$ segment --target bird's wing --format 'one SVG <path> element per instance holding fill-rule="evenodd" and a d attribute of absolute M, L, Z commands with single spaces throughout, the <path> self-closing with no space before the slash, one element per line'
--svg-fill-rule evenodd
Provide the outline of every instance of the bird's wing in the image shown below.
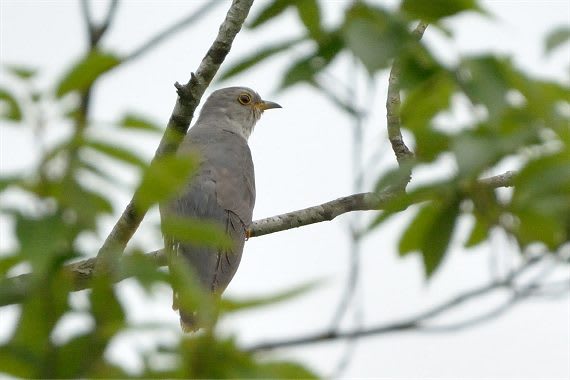
<path fill-rule="evenodd" d="M 255 188 L 253 168 L 250 151 L 245 140 L 234 133 L 218 133 L 204 136 L 189 134 L 181 147 L 182 154 L 184 150 L 197 151 L 202 155 L 202 162 L 197 173 L 182 192 L 174 199 L 161 205 L 161 217 L 170 215 L 203 219 L 216 222 L 223 228 L 233 241 L 233 248 L 224 251 L 187 244 L 179 244 L 165 236 L 165 243 L 188 260 L 191 264 L 205 288 L 220 293 L 225 289 L 235 274 L 241 258 L 245 237 L 245 229 L 251 222 L 252 214 L 255 198 Z"/>

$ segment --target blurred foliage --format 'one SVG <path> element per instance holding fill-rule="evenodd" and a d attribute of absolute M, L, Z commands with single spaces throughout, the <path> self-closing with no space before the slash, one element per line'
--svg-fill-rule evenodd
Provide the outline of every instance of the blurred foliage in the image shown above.
<path fill-rule="evenodd" d="M 500 229 L 516 239 L 523 254 L 529 246 L 539 244 L 554 252 L 568 242 L 570 231 L 570 89 L 560 83 L 534 78 L 518 69 L 508 57 L 485 55 L 463 57 L 455 66 L 445 65 L 410 32 L 420 18 L 442 29 L 441 20 L 466 11 L 484 12 L 475 1 L 439 1 L 403 0 L 400 9 L 390 10 L 359 1 L 349 3 L 339 24 L 331 27 L 322 24 L 321 4 L 315 0 L 274 0 L 263 3 L 264 7 L 247 25 L 254 31 L 293 9 L 305 31 L 300 36 L 259 49 L 224 71 L 223 78 L 236 76 L 277 55 L 290 54 L 301 44 L 312 46 L 311 52 L 295 60 L 282 74 L 281 89 L 305 82 L 319 92 L 327 92 L 322 76 L 340 55 L 354 56 L 371 78 L 387 69 L 395 59 L 399 64 L 404 99 L 401 109 L 402 124 L 415 141 L 416 160 L 382 175 L 377 182 L 377 191 L 402 180 L 410 168 L 434 166 L 441 156 L 452 157 L 457 169 L 444 180 L 418 185 L 393 199 L 371 224 L 369 230 L 379 227 L 393 215 L 408 209 L 416 213 L 404 230 L 399 243 L 400 254 L 420 253 L 428 277 L 440 267 L 449 249 L 459 217 L 470 216 L 474 223 L 463 244 L 469 248 L 486 241 L 492 229 Z M 15 249 L 0 256 L 0 306 L 14 302 L 14 283 L 6 279 L 16 270 L 31 269 L 15 328 L 9 340 L 0 347 L 0 371 L 15 377 L 54 378 L 102 377 L 203 378 L 312 378 L 316 376 L 298 364 L 266 359 L 242 350 L 232 338 L 220 337 L 215 328 L 199 334 L 181 337 L 175 344 L 144 352 L 144 364 L 138 373 L 127 372 L 106 356 L 107 349 L 122 332 L 136 330 L 108 277 L 91 280 L 87 309 L 71 305 L 69 293 L 78 287 L 63 264 L 98 251 L 81 252 L 78 238 L 98 232 L 97 223 L 103 216 L 117 213 L 112 207 L 113 194 L 103 194 L 84 180 L 87 174 L 116 185 L 115 176 L 87 151 L 128 165 L 140 173 L 141 181 L 134 191 L 138 206 L 145 210 L 177 191 L 197 165 L 196 157 L 166 157 L 151 164 L 113 138 L 115 132 L 156 133 L 163 129 L 137 112 L 127 112 L 104 134 L 110 139 L 96 139 L 86 132 L 94 123 L 81 101 L 103 75 L 122 64 L 120 56 L 95 47 L 69 67 L 51 89 L 36 91 L 37 70 L 25 65 L 5 65 L 2 70 L 11 77 L 12 88 L 0 88 L 0 117 L 6 128 L 32 129 L 40 140 L 45 126 L 41 116 L 46 106 L 60 111 L 49 124 L 73 125 L 72 131 L 56 143 L 38 151 L 39 158 L 31 168 L 0 177 L 0 192 L 24 195 L 29 201 L 26 206 L 2 205 L 0 212 L 14 222 Z M 157 285 L 166 283 L 183 290 L 180 302 L 210 311 L 206 314 L 228 313 L 288 299 L 314 287 L 311 283 L 280 294 L 252 300 L 223 300 L 219 305 L 196 286 L 193 274 L 182 267 L 174 273 L 164 272 L 148 257 L 134 249 L 126 254 L 119 276 L 132 278 L 150 293 Z M 225 236 L 214 226 L 197 221 L 172 220 L 163 227 L 182 239 L 205 245 L 226 245 Z M 493 172 L 506 158 L 516 158 L 521 166 L 507 197 L 498 197 L 496 191 L 482 185 L 476 180 Z M 454 98 L 470 102 L 475 120 L 450 131 L 441 126 L 437 117 L 451 110 Z M 54 338 L 54 331 L 68 314 L 81 315 L 92 321 L 88 330 L 62 340 Z M 545 51 L 550 52 L 568 41 L 568 28 L 558 28 L 547 38 Z M 337 96 L 330 97 L 340 108 L 354 115 L 356 111 Z"/>
<path fill-rule="evenodd" d="M 391 10 L 359 0 L 348 6 L 340 23 L 326 28 L 318 17 L 302 19 L 306 34 L 301 37 L 266 47 L 261 54 L 254 53 L 226 70 L 222 78 L 228 78 L 254 67 L 279 54 L 289 54 L 296 45 L 307 44 L 314 46 L 313 52 L 295 62 L 285 71 L 281 88 L 300 83 L 308 84 L 334 101 L 336 106 L 354 115 L 338 95 L 331 95 L 324 84 L 330 77 L 324 72 L 339 56 L 348 54 L 356 57 L 371 80 L 397 60 L 400 71 L 399 78 L 403 96 L 400 112 L 402 127 L 413 136 L 415 161 L 381 175 L 375 190 L 380 191 L 407 178 L 408 172 L 416 167 L 437 167 L 438 159 L 445 156 L 454 158 L 456 169 L 446 180 L 416 186 L 405 194 L 398 196 L 373 220 L 367 231 L 378 228 L 392 216 L 410 207 L 416 214 L 404 230 L 399 243 L 400 255 L 420 252 L 428 278 L 439 268 L 448 251 L 458 219 L 469 215 L 473 221 L 471 232 L 463 244 L 469 248 L 486 241 L 492 229 L 501 229 L 517 241 L 523 254 L 530 245 L 539 245 L 554 253 L 569 244 L 570 228 L 570 89 L 564 84 L 529 76 L 516 67 L 509 57 L 484 54 L 462 57 L 456 65 L 450 66 L 439 61 L 435 54 L 411 32 L 420 20 L 428 22 L 452 38 L 452 34 L 441 24 L 442 20 L 467 11 L 477 12 L 484 17 L 488 14 L 475 0 L 439 0 L 435 1 L 403 0 L 399 9 Z M 478 184 L 477 179 L 499 173 L 498 168 L 509 157 L 522 165 L 505 200 L 495 195 L 496 191 Z M 454 100 L 470 102 L 473 121 L 450 130 L 441 125 L 438 116 L 451 113 Z M 294 6 L 294 2 L 271 1 L 248 26 L 254 30 Z M 567 27 L 558 27 L 547 37 L 545 43 L 547 53 L 566 43 L 570 37 Z"/>

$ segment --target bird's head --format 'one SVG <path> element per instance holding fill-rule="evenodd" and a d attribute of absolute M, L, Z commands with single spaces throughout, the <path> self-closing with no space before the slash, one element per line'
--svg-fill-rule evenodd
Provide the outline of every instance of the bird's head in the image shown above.
<path fill-rule="evenodd" d="M 213 92 L 206 101 L 201 112 L 200 119 L 210 122 L 216 119 L 216 123 L 225 127 L 232 128 L 233 131 L 242 135 L 247 139 L 253 130 L 256 123 L 260 118 L 264 111 L 268 109 L 281 108 L 280 105 L 274 102 L 263 100 L 258 93 L 251 89 L 246 87 L 228 87 Z"/>

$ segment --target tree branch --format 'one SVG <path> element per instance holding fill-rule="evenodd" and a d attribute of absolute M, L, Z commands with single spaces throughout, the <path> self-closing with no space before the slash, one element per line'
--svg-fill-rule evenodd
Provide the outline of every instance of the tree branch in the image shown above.
<path fill-rule="evenodd" d="M 394 190 L 386 190 L 379 193 L 360 193 L 340 198 L 323 204 L 292 212 L 254 221 L 249 230 L 249 237 L 256 237 L 325 221 L 330 221 L 338 216 L 348 212 L 381 210 L 398 192 Z M 32 274 L 24 274 L 5 279 L 0 282 L 0 306 L 22 302 L 28 292 L 28 288 L 31 284 Z M 74 291 L 85 289 L 89 286 L 89 281 L 95 272 L 98 258 L 89 259 L 66 265 L 65 270 L 69 272 L 73 279 Z M 479 180 L 490 188 L 507 187 L 512 186 L 514 175 L 512 171 L 500 175 Z M 163 250 L 158 250 L 146 254 L 158 265 L 162 266 L 166 265 L 166 259 Z M 115 272 L 114 281 L 118 282 L 125 278 L 119 272 Z M 121 267 L 118 261 L 116 267 Z M 126 261 L 130 256 L 125 256 Z"/>
<path fill-rule="evenodd" d="M 196 74 L 192 74 L 189 82 L 185 85 L 176 84 L 179 95 L 165 132 L 158 147 L 153 160 L 175 151 L 186 132 L 192 119 L 196 108 L 202 96 L 230 50 L 233 42 L 247 16 L 254 0 L 233 0 L 225 19 L 220 27 L 218 35 L 198 67 Z M 100 249 L 97 256 L 96 270 L 100 273 L 111 273 L 114 269 L 127 244 L 140 224 L 147 210 L 140 210 L 135 207 L 135 197 L 134 195 Z"/>
<path fill-rule="evenodd" d="M 426 326 L 424 323 L 428 320 L 478 297 L 488 294 L 498 289 L 513 286 L 515 280 L 517 279 L 530 268 L 543 260 L 546 254 L 533 257 L 523 264 L 515 271 L 508 275 L 504 279 L 494 281 L 490 283 L 473 289 L 460 294 L 424 312 L 397 322 L 379 325 L 364 329 L 360 329 L 349 331 L 331 331 L 314 334 L 292 339 L 258 344 L 251 347 L 245 350 L 251 352 L 258 351 L 262 351 L 295 346 L 319 343 L 334 340 L 367 337 L 396 332 L 410 330 L 429 332 L 438 332 L 453 331 L 442 327 L 436 327 Z M 505 311 L 504 305 L 495 310 L 494 314 L 485 313 L 477 322 L 481 322 L 489 319 L 493 316 L 496 316 Z M 510 299 L 506 305 L 511 305 L 514 299 Z M 525 295 L 520 294 L 516 300 L 518 300 Z M 455 328 L 460 328 L 460 324 L 456 324 Z M 475 320 L 468 321 L 472 324 Z M 469 326 L 466 322 L 464 326 Z"/>
<path fill-rule="evenodd" d="M 400 166 L 414 156 L 410 149 L 405 145 L 401 132 L 400 107 L 401 102 L 400 91 L 400 69 L 399 60 L 395 59 L 389 74 L 387 99 L 386 103 L 387 115 L 387 127 L 389 140 L 398 162 Z M 422 38 L 428 24 L 421 21 L 412 33 L 419 41 Z M 411 177 L 407 178 L 409 183 Z"/>

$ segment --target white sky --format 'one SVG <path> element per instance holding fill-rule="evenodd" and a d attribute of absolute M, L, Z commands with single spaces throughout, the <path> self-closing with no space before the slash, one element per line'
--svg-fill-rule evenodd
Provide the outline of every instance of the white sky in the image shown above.
<path fill-rule="evenodd" d="M 378 378 L 570 378 L 570 301 L 567 297 L 558 301 L 529 300 L 497 319 L 455 334 L 433 334 L 403 333 L 364 339 L 358 345 L 344 376 Z M 254 220 L 322 203 L 351 193 L 351 121 L 303 84 L 282 93 L 274 93 L 284 68 L 292 62 L 292 56 L 277 58 L 224 85 L 247 85 L 257 90 L 264 98 L 279 102 L 284 109 L 265 113 L 250 141 L 256 167 L 257 199 Z M 347 275 L 349 244 L 347 225 L 355 215 L 345 215 L 329 222 L 252 239 L 247 243 L 242 264 L 227 293 L 237 297 L 267 294 L 318 278 L 328 279 L 324 286 L 296 300 L 271 308 L 241 314 L 224 321 L 221 329 L 246 344 L 320 331 L 330 324 Z M 365 239 L 362 248 L 362 278 L 357 298 L 363 305 L 365 326 L 401 319 L 489 279 L 489 255 L 496 254 L 503 269 L 514 260 L 508 255 L 509 245 L 500 235 L 493 239 L 493 244 L 467 254 L 461 251 L 460 239 L 455 239 L 454 251 L 430 283 L 424 283 L 418 256 L 399 259 L 395 250 L 402 223 L 412 215 L 407 213 Z M 431 27 L 424 40 L 450 63 L 460 54 L 492 51 L 513 55 L 517 64 L 534 74 L 568 81 L 569 46 L 546 59 L 542 53 L 544 36 L 554 27 L 570 23 L 570 5 L 565 1 L 486 1 L 484 6 L 497 17 L 492 21 L 470 13 L 445 24 L 456 33 L 452 43 Z M 168 40 L 163 46 L 107 76 L 97 85 L 93 105 L 95 121 L 115 121 L 128 111 L 137 111 L 165 125 L 175 102 L 174 81 L 186 81 L 209 47 L 228 8 L 223 4 L 194 26 Z M 2 63 L 28 63 L 41 69 L 40 86 L 52 86 L 67 64 L 81 54 L 86 44 L 77 1 L 0 1 L 0 56 Z M 200 5 L 190 1 L 124 1 L 121 5 L 112 29 L 102 44 L 120 53 L 130 52 L 147 38 Z M 356 104 L 370 105 L 370 115 L 365 126 L 365 143 L 363 154 L 368 161 L 384 150 L 379 161 L 374 161 L 373 173 L 395 161 L 385 141 L 385 76 L 378 76 L 376 93 L 366 92 L 368 78 L 358 74 Z M 301 29 L 293 12 L 258 31 L 240 33 L 227 61 L 232 62 L 261 46 L 299 34 Z M 137 301 L 140 290 L 127 282 L 120 285 L 122 299 L 129 305 L 133 322 L 160 320 L 178 326 L 178 316 L 171 310 L 169 289 L 160 289 L 152 301 Z M 0 131 L 0 168 L 3 174 L 27 168 L 35 157 L 30 132 L 3 125 Z M 344 352 L 345 343 L 333 343 L 278 351 L 278 355 L 299 359 L 324 375 L 329 375 Z M 128 336 L 119 339 L 109 355 L 121 355 L 129 366 L 136 366 L 135 347 L 151 347 L 153 341 L 171 339 L 172 335 L 147 334 L 144 338 Z M 151 158 L 160 137 L 123 138 L 106 135 L 104 125 L 93 132 L 132 147 L 144 157 Z M 155 209 L 147 217 L 134 240 L 150 250 L 160 248 L 161 236 L 144 232 L 159 219 Z M 450 316 L 447 321 L 461 320 L 500 301 L 500 295 L 469 306 Z M 0 308 L 0 341 L 6 339 L 15 317 L 16 307 Z M 347 1 L 324 1 L 327 22 L 335 23 Z M 115 216 L 101 222 L 101 236 L 85 240 L 84 245 L 94 251 L 113 224 Z M 333 67 L 333 76 L 344 82 L 352 66 L 344 58 Z M 69 318 L 58 336 L 87 326 L 82 318 Z M 9 223 L 3 220 L 0 226 L 2 250 L 14 243 L 8 235 Z M 121 211 L 131 195 L 114 191 L 117 215 Z M 112 166 L 127 183 L 136 184 L 136 177 L 119 166 Z M 57 122 L 47 137 L 53 141 L 68 131 Z M 105 2 L 96 1 L 93 13 L 103 15 Z M 257 1 L 251 13 L 256 15 L 265 1 Z M 365 179 L 367 191 L 376 178 L 374 174 Z M 80 293 L 72 299 L 79 306 L 85 299 Z M 419 179 L 441 174 L 420 172 Z M 11 83 L 2 75 L 1 84 Z M 348 327 L 352 322 L 350 318 L 342 324 Z"/>

